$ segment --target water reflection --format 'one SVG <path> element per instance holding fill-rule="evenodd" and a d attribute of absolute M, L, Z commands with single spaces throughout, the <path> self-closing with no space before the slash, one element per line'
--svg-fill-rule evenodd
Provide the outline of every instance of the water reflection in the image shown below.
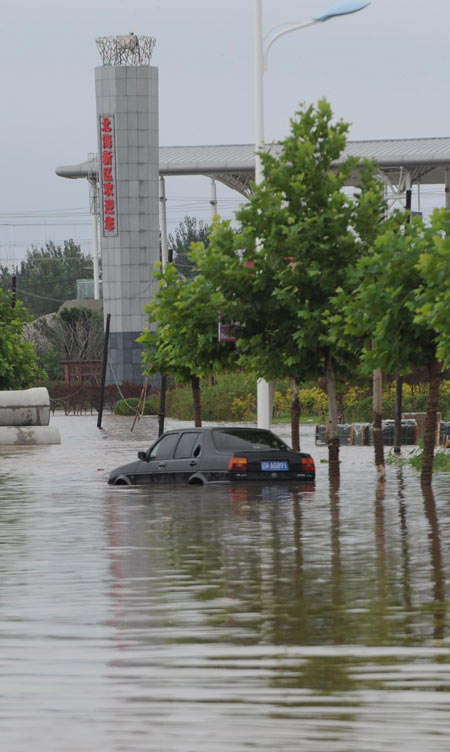
<path fill-rule="evenodd" d="M 435 501 L 433 492 L 430 487 L 424 486 L 422 488 L 426 516 L 430 527 L 429 535 L 430 547 L 430 554 L 432 570 L 433 584 L 433 603 L 434 625 L 433 635 L 435 644 L 441 645 L 445 634 L 446 603 L 445 600 L 445 578 L 442 559 L 439 526 Z"/>
<path fill-rule="evenodd" d="M 315 511 L 317 490 L 282 487 L 187 488 L 183 493 L 166 487 L 158 494 L 138 494 L 142 502 L 130 520 L 128 512 L 111 537 L 111 551 L 121 550 L 124 561 L 111 560 L 111 572 L 125 570 L 125 580 L 129 584 L 133 569 L 142 576 L 143 571 L 165 571 L 164 585 L 171 593 L 196 602 L 203 634 L 210 627 L 225 630 L 213 638 L 233 643 L 269 641 L 275 644 L 394 644 L 401 638 L 409 645 L 412 634 L 417 637 L 423 605 L 413 607 L 404 551 L 408 543 L 406 527 L 400 525 L 401 535 L 395 540 L 386 540 L 385 500 L 386 486 L 382 481 L 375 488 L 372 534 L 348 519 L 348 506 L 344 505 L 344 520 L 342 524 L 340 492 L 330 487 L 327 514 L 323 492 L 319 494 Z M 360 537 L 365 536 L 366 544 L 362 551 L 360 540 L 354 551 L 341 542 L 356 533 Z M 445 580 L 441 564 L 437 594 L 445 602 Z M 134 554 L 128 553 L 122 538 L 123 530 L 136 541 L 131 545 Z M 125 492 L 112 490 L 111 505 L 124 510 L 117 497 Z M 434 541 L 432 551 L 435 573 L 440 550 Z M 429 521 L 435 523 L 428 498 L 426 512 Z M 180 641 L 193 639 L 191 632 L 177 636 Z M 444 639 L 445 611 L 440 630 L 440 639 Z M 397 570 L 397 547 L 402 547 Z M 372 545 L 375 552 L 374 567 L 371 556 Z M 433 542 L 437 537 L 433 526 Z"/>
<path fill-rule="evenodd" d="M 385 480 L 377 480 L 376 486 L 375 505 L 375 537 L 376 559 L 377 602 L 376 604 L 377 620 L 377 628 L 376 643 L 385 645 L 388 640 L 386 620 L 387 596 L 386 546 L 385 537 L 385 519 L 384 514 L 385 484 Z"/>
<path fill-rule="evenodd" d="M 77 418 L 61 422 L 63 444 L 40 452 L 2 453 L 0 523 L 0 677 L 2 745 L 10 752 L 60 750 L 107 752 L 116 749 L 174 752 L 242 752 L 251 748 L 284 752 L 300 749 L 324 752 L 382 752 L 386 749 L 438 752 L 447 749 L 450 730 L 450 668 L 448 616 L 448 543 L 450 535 L 450 492 L 446 478 L 436 478 L 435 494 L 422 490 L 413 468 L 388 468 L 386 483 L 376 486 L 371 448 L 342 448 L 341 487 L 329 487 L 326 467 L 318 465 L 317 485 L 310 487 L 115 488 L 106 485 L 107 473 L 152 440 L 153 422 L 141 423 L 132 437 L 121 422 L 106 419 L 103 433 L 87 430 L 91 421 Z M 319 461 L 311 432 L 302 443 Z"/>
<path fill-rule="evenodd" d="M 405 482 L 404 478 L 403 467 L 398 467 L 397 472 L 398 498 L 399 504 L 400 531 L 401 535 L 402 559 L 402 575 L 403 597 L 405 606 L 409 611 L 412 605 L 411 598 L 410 572 L 409 565 L 408 525 L 407 524 L 407 505 L 405 495 Z"/>
<path fill-rule="evenodd" d="M 339 499 L 339 488 L 337 484 L 330 483 L 330 501 L 331 523 L 331 572 L 332 576 L 331 591 L 331 597 L 333 621 L 333 640 L 334 644 L 339 644 L 342 642 L 345 629 L 345 622 L 342 611 L 342 568 L 341 555 L 340 532 Z"/>

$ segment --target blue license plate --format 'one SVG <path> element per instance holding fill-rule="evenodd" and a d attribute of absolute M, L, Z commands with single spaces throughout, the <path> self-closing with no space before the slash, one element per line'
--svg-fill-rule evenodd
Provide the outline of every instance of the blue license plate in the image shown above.
<path fill-rule="evenodd" d="M 288 471 L 288 461 L 261 461 L 261 471 Z"/>

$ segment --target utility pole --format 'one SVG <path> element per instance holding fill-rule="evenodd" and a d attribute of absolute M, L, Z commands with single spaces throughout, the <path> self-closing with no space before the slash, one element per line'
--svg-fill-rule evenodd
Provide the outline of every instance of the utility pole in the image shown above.
<path fill-rule="evenodd" d="M 108 352 L 109 339 L 110 325 L 111 315 L 112 314 L 108 313 L 106 319 L 106 325 L 104 339 L 104 346 L 103 361 L 102 374 L 100 394 L 100 399 L 99 403 L 98 414 L 97 427 L 101 429 L 104 401 L 105 384 L 106 380 L 106 375 Z"/>

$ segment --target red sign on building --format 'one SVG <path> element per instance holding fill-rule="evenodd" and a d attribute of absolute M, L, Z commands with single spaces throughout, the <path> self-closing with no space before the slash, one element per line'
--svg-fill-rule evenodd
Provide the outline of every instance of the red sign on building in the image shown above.
<path fill-rule="evenodd" d="M 102 211 L 102 226 L 104 236 L 118 235 L 117 189 L 116 163 L 114 130 L 114 116 L 110 115 L 101 115 L 100 120 L 100 159 L 99 161 Z"/>

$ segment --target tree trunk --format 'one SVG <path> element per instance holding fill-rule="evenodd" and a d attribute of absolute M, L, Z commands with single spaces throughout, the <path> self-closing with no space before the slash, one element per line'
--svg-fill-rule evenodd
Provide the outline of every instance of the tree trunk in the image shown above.
<path fill-rule="evenodd" d="M 437 512 L 432 487 L 423 485 L 422 489 L 424 500 L 426 517 L 427 517 L 430 529 L 428 536 L 430 544 L 430 549 L 433 578 L 433 597 L 434 601 L 433 614 L 434 620 L 433 643 L 433 647 L 442 647 L 442 641 L 445 636 L 446 620 L 446 582 Z"/>
<path fill-rule="evenodd" d="M 432 475 L 435 443 L 436 439 L 436 423 L 439 401 L 441 374 L 440 364 L 435 360 L 430 365 L 428 369 L 429 373 L 429 391 L 427 405 L 427 412 L 425 420 L 424 433 L 424 445 L 421 478 L 421 485 L 430 486 L 432 481 Z"/>
<path fill-rule="evenodd" d="M 397 374 L 396 379 L 395 413 L 394 436 L 394 454 L 399 455 L 401 454 L 401 433 L 402 411 L 402 396 L 403 378 Z"/>
<path fill-rule="evenodd" d="M 295 378 L 291 378 L 292 395 L 291 410 L 291 439 L 292 449 L 295 451 L 300 451 L 300 435 L 299 426 L 301 409 L 300 404 L 298 386 Z"/>
<path fill-rule="evenodd" d="M 201 407 L 200 390 L 200 380 L 198 376 L 191 376 L 191 384 L 193 397 L 194 415 L 194 423 L 195 427 L 201 427 L 202 425 Z"/>
<path fill-rule="evenodd" d="M 329 352 L 327 366 L 327 383 L 328 405 L 328 413 L 329 417 L 328 422 L 327 440 L 329 460 L 329 480 L 334 484 L 338 484 L 340 479 L 339 456 L 338 416 L 337 399 L 336 382 L 333 361 L 331 353 Z"/>
<path fill-rule="evenodd" d="M 378 481 L 385 478 L 384 446 L 382 428 L 382 372 L 380 368 L 373 371 L 373 436 L 375 459 L 376 470 Z"/>
<path fill-rule="evenodd" d="M 158 437 L 160 437 L 164 432 L 165 417 L 166 405 L 167 381 L 167 377 L 165 374 L 161 374 L 160 400 L 160 404 L 158 418 Z"/>

